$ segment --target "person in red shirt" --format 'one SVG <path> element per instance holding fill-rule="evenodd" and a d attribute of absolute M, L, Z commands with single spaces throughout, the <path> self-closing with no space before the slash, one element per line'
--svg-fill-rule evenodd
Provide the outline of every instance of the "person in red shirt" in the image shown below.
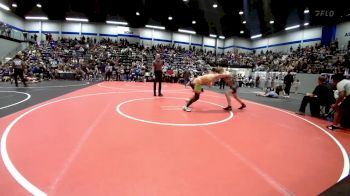
<path fill-rule="evenodd" d="M 153 62 L 153 68 L 154 78 L 153 76 L 154 82 L 154 96 L 156 96 L 156 85 L 158 81 L 159 83 L 158 92 L 158 96 L 163 96 L 162 92 L 161 94 L 162 78 L 162 73 L 164 62 L 160 57 L 160 54 L 156 54 L 156 58 Z"/>
<path fill-rule="evenodd" d="M 172 68 L 170 68 L 167 72 L 168 78 L 168 82 L 173 83 L 174 83 L 174 72 Z"/>

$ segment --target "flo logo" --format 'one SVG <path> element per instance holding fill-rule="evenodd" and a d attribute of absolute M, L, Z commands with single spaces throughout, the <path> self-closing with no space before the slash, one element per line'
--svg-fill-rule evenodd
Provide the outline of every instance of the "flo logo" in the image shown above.
<path fill-rule="evenodd" d="M 335 15 L 335 11 L 333 10 L 315 10 L 315 16 L 318 17 L 333 17 Z"/>

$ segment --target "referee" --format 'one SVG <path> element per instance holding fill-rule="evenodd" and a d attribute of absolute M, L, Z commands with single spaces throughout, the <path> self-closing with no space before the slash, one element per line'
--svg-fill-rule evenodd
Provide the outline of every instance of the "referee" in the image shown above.
<path fill-rule="evenodd" d="M 24 64 L 22 60 L 21 60 L 19 55 L 16 55 L 14 60 L 13 61 L 14 73 L 13 75 L 15 82 L 16 87 L 18 87 L 18 81 L 17 76 L 19 76 L 21 80 L 25 87 L 27 86 L 26 82 L 25 81 L 23 73 L 24 71 Z"/>
<path fill-rule="evenodd" d="M 160 54 L 156 54 L 156 58 L 153 62 L 154 79 L 154 96 L 156 96 L 156 85 L 158 81 L 159 83 L 158 92 L 158 96 L 163 96 L 162 92 L 161 94 L 162 77 L 162 73 L 164 62 L 160 57 Z"/>

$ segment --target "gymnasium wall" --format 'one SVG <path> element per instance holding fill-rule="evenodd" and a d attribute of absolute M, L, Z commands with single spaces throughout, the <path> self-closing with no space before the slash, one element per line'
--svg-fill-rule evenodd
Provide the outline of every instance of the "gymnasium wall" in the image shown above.
<path fill-rule="evenodd" d="M 29 46 L 29 43 L 26 42 L 20 43 L 13 41 L 5 39 L 0 38 L 0 61 L 7 61 L 4 59 L 14 57 L 17 53 L 25 49 Z"/>
<path fill-rule="evenodd" d="M 291 49 L 289 48 L 292 47 L 295 49 L 299 46 L 299 44 L 303 47 L 308 46 L 312 46 L 316 44 L 321 42 L 322 31 L 322 27 L 315 27 L 313 28 L 307 28 L 299 30 L 296 30 L 286 31 L 276 34 L 263 38 L 259 38 L 252 41 L 252 49 L 256 50 L 257 53 L 260 53 L 263 49 L 264 53 L 266 50 L 278 52 L 279 51 L 283 52 L 287 52 Z"/>
<path fill-rule="evenodd" d="M 107 24 L 89 23 L 51 21 L 44 21 L 40 22 L 36 21 L 26 21 L 24 27 L 31 35 L 42 32 L 42 36 L 39 36 L 39 41 L 45 39 L 45 33 L 51 33 L 55 39 L 61 36 L 67 38 L 78 38 L 83 35 L 86 37 L 96 38 L 97 40 L 101 38 L 109 38 L 113 40 L 127 39 L 129 42 L 134 43 L 139 42 L 147 46 L 151 46 L 157 44 L 161 44 L 165 45 L 174 43 L 177 46 L 181 46 L 187 48 L 191 45 L 192 46 L 214 52 L 216 47 L 219 54 L 223 52 L 223 40 L 219 39 L 216 46 L 216 39 L 208 37 L 203 37 L 199 35 L 193 35 L 176 32 L 172 32 L 164 30 L 160 30 L 144 28 L 139 29 L 121 26 Z"/>
<path fill-rule="evenodd" d="M 340 49 L 344 49 L 347 48 L 348 45 L 350 40 L 350 21 L 348 22 L 342 23 L 337 25 L 336 32 L 336 38 L 337 38 L 339 43 L 339 47 Z"/>
<path fill-rule="evenodd" d="M 252 44 L 251 40 L 243 38 L 234 37 L 230 37 L 232 38 L 225 39 L 224 44 L 224 51 L 225 53 L 231 51 L 238 50 L 236 51 L 247 53 L 245 52 L 249 52 L 253 51 L 251 49 Z"/>
<path fill-rule="evenodd" d="M 21 31 L 23 31 L 24 27 L 24 20 L 19 17 L 15 15 L 8 11 L 0 10 L 0 22 L 2 22 L 11 26 L 16 30 Z"/>
<path fill-rule="evenodd" d="M 222 39 L 217 39 L 217 49 L 218 53 L 221 53 L 219 54 L 224 53 L 224 40 Z"/>
<path fill-rule="evenodd" d="M 10 12 L 0 10 L 0 22 L 4 23 L 12 27 L 13 31 L 11 33 L 11 37 L 19 39 L 23 39 L 23 35 L 22 33 L 24 29 L 24 23 L 22 19 L 15 15 Z M 7 57 L 12 57 L 18 52 L 22 50 L 26 47 L 27 47 L 27 44 L 23 43 L 22 44 L 20 43 L 0 38 L 0 60 L 1 60 Z"/>
<path fill-rule="evenodd" d="M 297 79 L 299 79 L 300 83 L 299 90 L 298 88 L 298 93 L 304 94 L 308 93 L 312 93 L 315 88 L 318 84 L 318 77 L 321 75 L 317 74 L 313 74 L 299 73 L 294 77 Z M 291 92 L 295 92 L 295 89 L 293 88 L 292 87 Z"/>

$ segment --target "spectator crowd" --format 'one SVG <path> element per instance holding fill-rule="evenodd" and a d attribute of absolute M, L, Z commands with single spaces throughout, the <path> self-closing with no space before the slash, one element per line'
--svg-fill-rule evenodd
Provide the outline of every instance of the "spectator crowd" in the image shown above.
<path fill-rule="evenodd" d="M 151 47 L 145 47 L 139 44 L 130 44 L 127 40 L 113 41 L 109 39 L 102 39 L 98 43 L 96 39 L 81 37 L 81 39 L 61 39 L 54 41 L 50 35 L 46 35 L 46 41 L 41 44 L 34 44 L 19 53 L 20 57 L 26 66 L 25 73 L 27 79 L 34 81 L 40 81 L 44 79 L 66 79 L 89 80 L 115 80 L 138 81 L 150 80 L 152 78 L 151 65 L 156 53 L 160 53 L 165 62 L 164 71 L 164 80 L 170 82 L 176 82 L 185 80 L 184 75 L 191 75 L 195 76 L 206 71 L 212 66 L 216 66 L 242 68 L 249 68 L 256 72 L 263 71 L 268 73 L 273 72 L 284 72 L 291 71 L 295 73 L 349 73 L 350 64 L 348 51 L 338 51 L 337 40 L 329 47 L 322 46 L 318 44 L 310 47 L 308 46 L 303 48 L 300 46 L 295 50 L 291 47 L 289 53 L 285 53 L 268 51 L 257 54 L 255 52 L 249 53 L 239 53 L 237 50 L 228 52 L 224 54 L 217 55 L 211 51 L 207 51 L 190 46 L 188 49 L 173 45 L 159 45 Z M 12 60 L 0 65 L 0 74 L 1 80 L 7 81 L 12 73 L 11 68 Z M 256 85 L 258 81 L 251 76 L 240 75 L 238 78 L 239 82 L 249 85 Z M 270 76 L 268 79 L 272 84 L 275 77 Z"/>

